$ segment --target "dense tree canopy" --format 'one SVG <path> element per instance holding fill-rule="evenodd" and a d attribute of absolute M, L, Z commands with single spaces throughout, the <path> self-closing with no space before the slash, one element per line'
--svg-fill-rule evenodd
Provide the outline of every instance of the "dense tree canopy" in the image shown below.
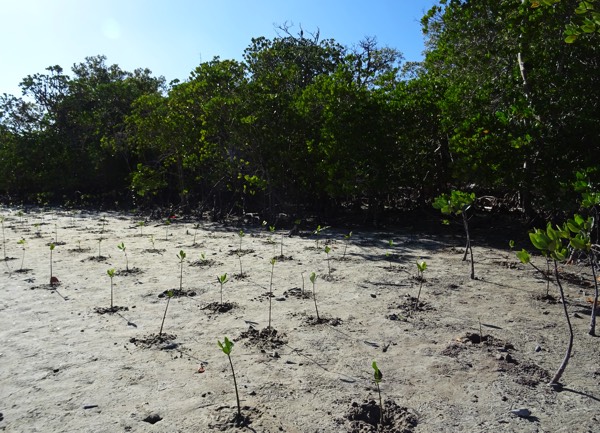
<path fill-rule="evenodd" d="M 168 84 L 145 68 L 127 72 L 98 55 L 72 66 L 70 76 L 58 65 L 22 79 L 23 98 L 5 94 L 0 99 L 0 192 L 5 200 L 80 204 L 98 202 L 138 207 L 156 204 L 175 204 L 185 210 L 213 210 L 218 213 L 258 211 L 273 215 L 279 212 L 330 214 L 344 210 L 364 209 L 373 221 L 386 208 L 407 209 L 429 203 L 435 195 L 452 187 L 500 197 L 508 204 L 529 213 L 576 205 L 572 187 L 576 172 L 595 166 L 600 158 L 600 62 L 597 1 L 558 0 L 442 0 L 421 19 L 427 47 L 423 63 L 405 63 L 397 49 L 378 46 L 375 38 L 366 38 L 350 48 L 301 30 L 297 36 L 284 26 L 276 38 L 253 38 L 240 61 L 215 58 L 196 67 L 185 81 Z"/>

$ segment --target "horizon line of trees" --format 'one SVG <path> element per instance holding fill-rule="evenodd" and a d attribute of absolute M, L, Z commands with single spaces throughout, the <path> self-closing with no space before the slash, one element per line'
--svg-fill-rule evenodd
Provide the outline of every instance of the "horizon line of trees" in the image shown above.
<path fill-rule="evenodd" d="M 598 165 L 600 154 L 600 51 L 597 27 L 589 27 L 598 18 L 593 1 L 442 0 L 422 18 L 426 47 L 424 62 L 406 63 L 396 49 L 378 46 L 376 38 L 366 38 L 350 49 L 331 39 L 321 40 L 318 32 L 294 34 L 284 25 L 275 39 L 253 38 L 240 61 L 215 58 L 196 67 L 186 81 L 166 82 L 146 69 L 125 72 L 117 65 L 107 65 L 105 56 L 87 57 L 83 63 L 73 65 L 70 76 L 58 65 L 24 78 L 20 85 L 24 98 L 4 94 L 0 99 L 0 195 L 5 203 L 31 202 L 73 204 L 106 203 L 129 207 L 174 204 L 182 210 L 213 210 L 219 213 L 256 211 L 272 215 L 282 211 L 332 213 L 345 209 L 365 209 L 373 220 L 387 207 L 409 209 L 428 204 L 438 194 L 455 187 L 497 197 L 508 206 L 532 213 L 574 208 L 577 200 L 572 188 L 576 172 L 585 171 L 593 184 L 600 180 Z M 581 10 L 581 3 L 591 4 L 591 9 Z"/>

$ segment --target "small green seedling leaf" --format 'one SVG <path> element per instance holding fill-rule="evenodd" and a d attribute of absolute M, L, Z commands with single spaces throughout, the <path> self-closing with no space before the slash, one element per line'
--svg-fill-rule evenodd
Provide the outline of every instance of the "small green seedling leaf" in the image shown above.
<path fill-rule="evenodd" d="M 118 246 L 117 244 L 118 249 L 122 251 L 125 251 L 126 249 L 126 248 L 123 242 L 121 242 Z"/>
<path fill-rule="evenodd" d="M 513 249 L 515 245 L 515 241 L 514 240 L 510 240 L 509 242 L 509 246 L 511 250 Z"/>
<path fill-rule="evenodd" d="M 234 343 L 227 338 L 229 337 L 225 337 L 223 342 L 219 341 L 218 340 L 218 345 L 223 352 L 225 354 L 229 356 L 231 353 Z"/>
<path fill-rule="evenodd" d="M 520 250 L 522 251 L 516 252 L 516 254 L 517 258 L 522 262 L 520 263 L 526 264 L 530 263 L 530 254 L 524 249 Z"/>
<path fill-rule="evenodd" d="M 317 276 L 315 272 L 312 272 L 309 278 L 312 283 L 314 284 L 317 278 Z"/>
<path fill-rule="evenodd" d="M 107 272 L 108 276 L 112 279 L 115 275 L 115 269 L 111 269 L 113 268 L 107 270 Z"/>
<path fill-rule="evenodd" d="M 376 361 L 373 361 L 372 363 L 372 367 L 374 370 L 374 379 L 376 383 L 380 383 L 382 379 L 382 373 L 378 367 Z"/>
<path fill-rule="evenodd" d="M 179 255 L 178 253 L 176 257 L 181 261 L 179 262 L 183 262 L 186 257 L 186 253 L 182 250 L 180 250 Z"/>
<path fill-rule="evenodd" d="M 415 263 L 417 264 L 418 271 L 422 274 L 427 268 L 427 263 L 424 261 L 423 261 Z"/>
<path fill-rule="evenodd" d="M 220 284 L 224 284 L 228 281 L 227 277 L 227 273 L 224 274 L 220 276 L 217 276 L 217 280 Z"/>

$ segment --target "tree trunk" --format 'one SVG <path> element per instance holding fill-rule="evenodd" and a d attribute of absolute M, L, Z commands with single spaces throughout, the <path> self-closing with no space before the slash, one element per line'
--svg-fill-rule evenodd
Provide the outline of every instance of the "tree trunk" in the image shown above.
<path fill-rule="evenodd" d="M 566 319 L 569 331 L 569 341 L 567 349 L 563 360 L 559 368 L 556 372 L 554 376 L 549 383 L 550 386 L 555 386 L 559 385 L 559 381 L 566 368 L 570 358 L 572 350 L 574 337 L 573 331 L 567 308 L 566 301 L 564 297 L 564 291 L 562 285 L 560 281 L 556 260 L 554 260 L 555 276 L 559 289 L 564 312 Z"/>

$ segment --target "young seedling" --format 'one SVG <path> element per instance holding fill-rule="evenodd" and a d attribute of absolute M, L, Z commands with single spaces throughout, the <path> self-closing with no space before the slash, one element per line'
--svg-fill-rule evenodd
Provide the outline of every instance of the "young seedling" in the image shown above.
<path fill-rule="evenodd" d="M 443 194 L 435 198 L 433 203 L 433 207 L 440 210 L 444 214 L 462 215 L 463 224 L 466 235 L 466 243 L 465 252 L 463 257 L 463 261 L 466 261 L 468 252 L 470 253 L 471 261 L 471 279 L 475 279 L 474 262 L 468 223 L 467 212 L 471 207 L 475 199 L 475 193 L 467 193 L 460 191 L 453 190 L 450 194 Z"/>
<path fill-rule="evenodd" d="M 272 258 L 270 262 L 271 264 L 270 289 L 269 287 L 269 312 L 268 329 L 271 329 L 271 325 L 272 301 L 272 295 L 273 297 L 272 290 L 274 269 L 274 267 L 277 261 L 275 258 Z"/>
<path fill-rule="evenodd" d="M 165 221 L 165 241 L 169 240 L 168 239 L 168 231 L 169 227 L 171 224 L 171 219 L 167 218 Z"/>
<path fill-rule="evenodd" d="M 570 359 L 572 350 L 574 337 L 573 330 L 568 312 L 564 291 L 560 280 L 557 262 L 564 262 L 568 256 L 568 250 L 565 244 L 569 242 L 570 235 L 566 223 L 562 227 L 558 226 L 555 228 L 548 222 L 546 229 L 537 229 L 529 235 L 532 244 L 546 256 L 548 256 L 554 261 L 554 271 L 555 277 L 560 293 L 561 301 L 569 332 L 569 341 L 565 355 L 561 364 L 549 383 L 549 385 L 554 387 L 559 385 L 559 381 Z"/>
<path fill-rule="evenodd" d="M 101 243 L 103 239 L 101 236 L 98 239 L 98 259 L 100 260 L 102 258 L 101 251 Z"/>
<path fill-rule="evenodd" d="M 224 274 L 219 276 L 217 276 L 217 280 L 220 285 L 220 293 L 221 305 L 223 305 L 223 288 L 224 286 L 228 281 L 227 273 Z"/>
<path fill-rule="evenodd" d="M 547 272 L 544 272 L 531 262 L 531 257 L 528 251 L 523 249 L 515 253 L 518 258 L 522 264 L 529 264 L 545 278 L 547 283 L 546 288 L 546 298 L 550 297 L 549 296 L 549 290 L 551 278 L 550 277 L 550 261 L 546 255 Z"/>
<path fill-rule="evenodd" d="M 236 379 L 235 373 L 233 365 L 231 358 L 231 353 L 234 343 L 225 337 L 223 342 L 218 341 L 218 345 L 223 353 L 227 355 L 231 368 L 236 396 L 237 408 L 237 417 L 236 419 L 237 423 L 242 423 L 243 419 L 241 412 L 241 408 L 238 389 Z"/>
<path fill-rule="evenodd" d="M 150 235 L 150 241 L 152 245 L 152 251 L 155 251 L 156 250 L 155 245 L 155 240 L 154 235 Z"/>
<path fill-rule="evenodd" d="M 315 236 L 316 234 L 316 249 L 319 249 L 319 237 L 322 231 L 323 231 L 329 228 L 329 226 L 327 226 L 321 227 L 319 224 L 313 233 Z"/>
<path fill-rule="evenodd" d="M 381 394 L 379 383 L 381 382 L 382 378 L 382 373 L 378 367 L 376 361 L 372 361 L 372 367 L 374 371 L 374 379 L 377 389 L 379 397 L 380 409 L 380 425 L 383 426 L 384 420 L 384 407 L 382 403 L 382 399 Z"/>
<path fill-rule="evenodd" d="M 115 269 L 111 269 L 113 268 L 107 270 L 107 273 L 110 279 L 110 283 L 111 295 L 110 300 L 111 298 L 110 305 L 111 311 L 114 307 L 113 302 L 113 279 L 115 275 Z"/>
<path fill-rule="evenodd" d="M 146 221 L 139 221 L 137 224 L 140 230 L 140 237 L 143 237 L 143 229 L 146 223 L 144 222 Z"/>
<path fill-rule="evenodd" d="M 331 252 L 331 248 L 327 245 L 326 245 L 324 250 L 326 254 L 328 267 L 328 276 L 331 276 L 330 257 L 329 254 Z"/>
<path fill-rule="evenodd" d="M 174 295 L 174 291 L 169 289 L 166 293 L 167 298 L 167 302 L 162 320 L 161 325 L 158 336 L 159 339 L 162 335 L 162 333 L 166 316 L 167 314 L 168 307 L 171 299 Z"/>
<path fill-rule="evenodd" d="M 194 247 L 196 245 L 196 241 L 197 233 L 200 227 L 200 225 L 201 224 L 197 223 L 195 225 L 194 223 L 194 228 L 193 243 Z"/>
<path fill-rule="evenodd" d="M 117 245 L 117 248 L 123 252 L 125 256 L 126 262 L 126 272 L 129 272 L 128 263 L 128 258 L 125 245 L 122 241 L 121 243 Z"/>
<path fill-rule="evenodd" d="M 413 311 L 416 311 L 418 307 L 419 303 L 420 296 L 423 284 L 424 280 L 425 282 L 424 276 L 424 272 L 427 268 L 427 265 L 425 261 L 420 261 L 422 262 L 416 262 L 417 268 L 417 279 L 419 280 L 420 284 L 418 293 L 414 306 Z"/>
<path fill-rule="evenodd" d="M 49 247 L 50 249 L 50 284 L 52 285 L 54 284 L 53 267 L 53 250 L 55 249 L 55 245 L 54 243 L 50 243 Z"/>
<path fill-rule="evenodd" d="M 21 266 L 20 269 L 22 272 L 23 268 L 25 254 L 25 250 L 26 240 L 23 238 L 16 243 L 19 245 L 21 245 L 23 253 L 22 258 Z"/>
<path fill-rule="evenodd" d="M 243 269 L 242 264 L 242 255 L 240 251 L 239 251 L 235 254 L 237 255 L 240 267 L 240 271 L 239 276 L 240 278 L 244 277 Z"/>
<path fill-rule="evenodd" d="M 320 322 L 320 319 L 317 305 L 316 294 L 316 288 L 315 290 L 316 285 L 317 275 L 313 271 L 309 277 L 312 284 L 313 290 L 313 299 L 315 307 L 316 312 L 317 322 Z"/>
<path fill-rule="evenodd" d="M 54 239 L 55 243 L 58 243 L 58 226 L 56 222 L 54 225 L 55 231 L 54 229 L 55 235 Z"/>
<path fill-rule="evenodd" d="M 238 250 L 238 254 L 241 254 L 242 252 L 242 242 L 245 235 L 244 231 L 242 230 L 241 229 L 238 233 L 239 239 L 240 241 Z"/>
<path fill-rule="evenodd" d="M 388 246 L 390 250 L 387 252 L 386 253 L 386 257 L 388 258 L 389 264 L 389 268 L 392 269 L 392 265 L 393 251 L 394 244 L 393 240 L 389 240 L 388 242 Z"/>
<path fill-rule="evenodd" d="M 302 298 L 304 298 L 305 288 L 305 284 L 304 273 L 307 271 L 302 271 L 301 274 L 302 281 L 302 285 L 301 294 Z"/>
<path fill-rule="evenodd" d="M 183 264 L 186 257 L 186 253 L 182 250 L 181 249 L 177 257 L 179 259 L 180 265 L 180 291 L 182 291 L 182 286 L 183 268 Z"/>
<path fill-rule="evenodd" d="M 594 296 L 592 300 L 592 307 L 590 325 L 588 334 L 595 337 L 596 317 L 596 310 L 598 303 L 599 291 L 595 268 L 597 264 L 596 252 L 592 247 L 591 235 L 594 225 L 594 218 L 590 216 L 586 220 L 581 216 L 576 214 L 573 218 L 567 221 L 567 227 L 575 236 L 571 238 L 569 244 L 576 251 L 581 251 L 586 253 L 589 257 L 595 289 Z"/>
<path fill-rule="evenodd" d="M 347 235 L 344 235 L 344 249 L 342 259 L 345 259 L 346 254 L 348 245 L 353 233 L 351 230 Z"/>
<path fill-rule="evenodd" d="M 2 232 L 3 248 L 4 260 L 7 261 L 6 245 L 5 232 L 5 228 L 4 224 L 5 218 L 6 217 L 2 216 L 0 218 L 0 223 L 2 228 Z"/>

